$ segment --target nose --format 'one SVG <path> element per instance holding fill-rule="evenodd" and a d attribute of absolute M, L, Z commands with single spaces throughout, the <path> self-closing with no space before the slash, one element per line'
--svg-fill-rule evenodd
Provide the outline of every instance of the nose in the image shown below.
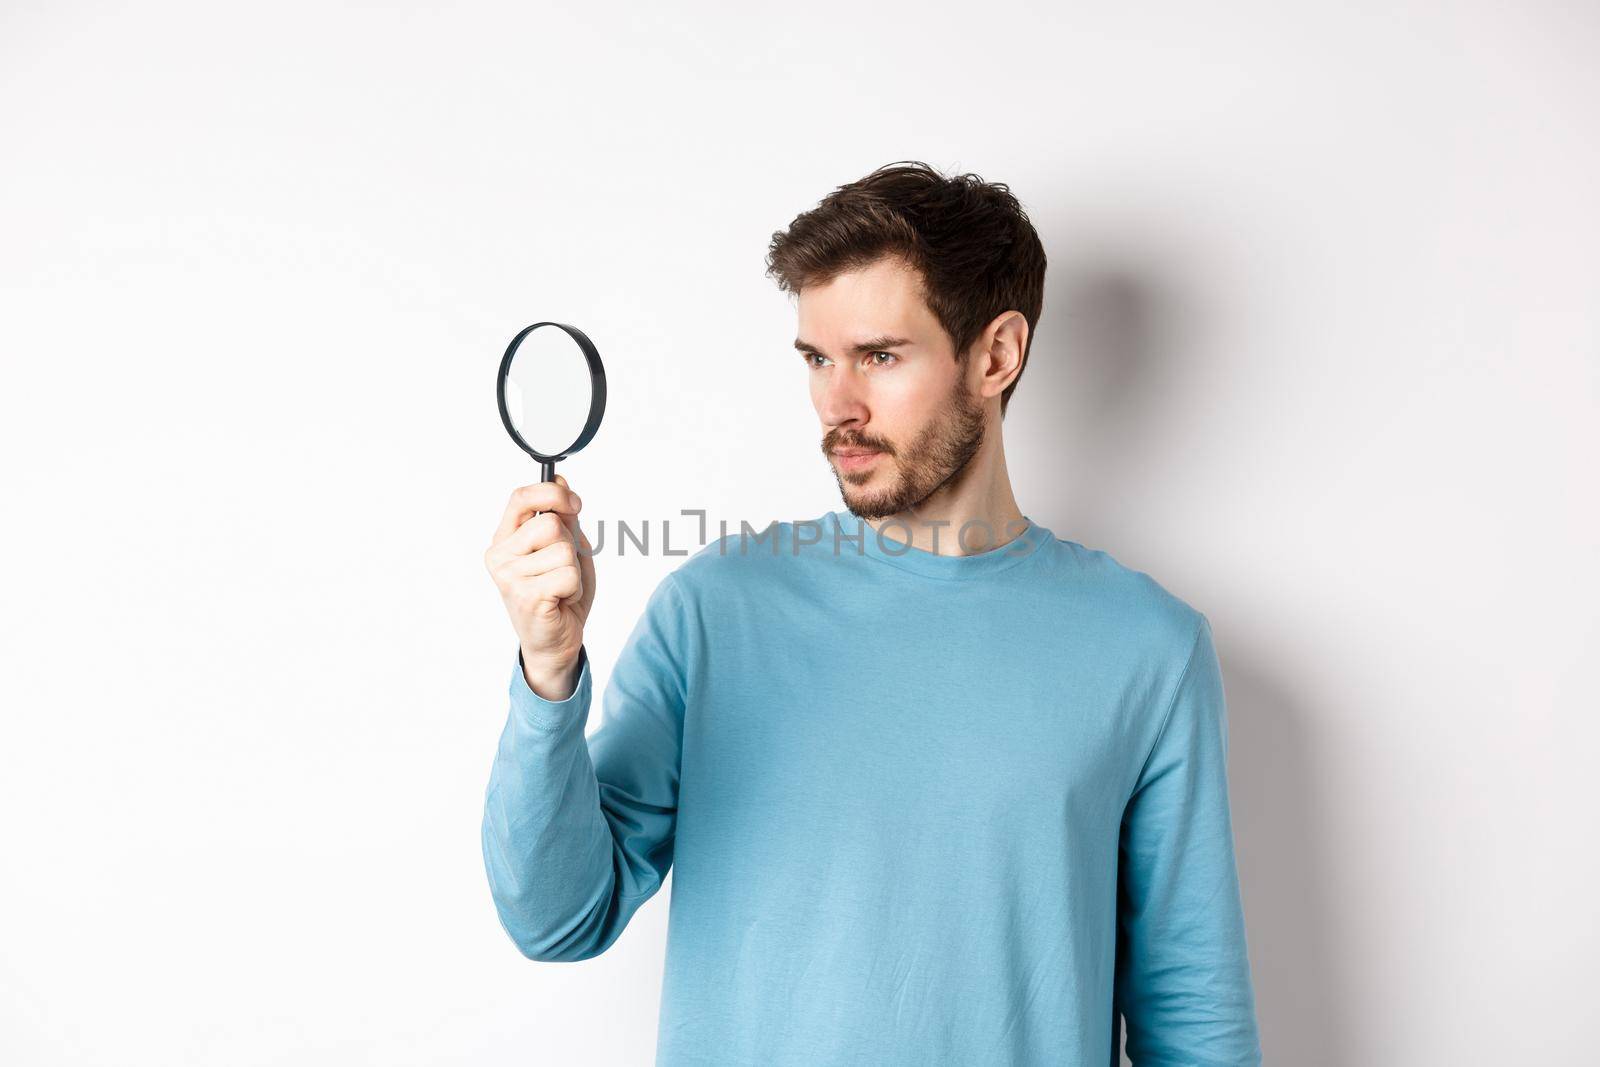
<path fill-rule="evenodd" d="M 866 402 L 866 383 L 862 380 L 863 376 L 851 365 L 834 366 L 819 377 L 824 378 L 820 393 L 816 398 L 816 407 L 820 419 L 825 426 L 834 427 L 850 422 L 865 422 L 868 416 L 868 408 Z"/>

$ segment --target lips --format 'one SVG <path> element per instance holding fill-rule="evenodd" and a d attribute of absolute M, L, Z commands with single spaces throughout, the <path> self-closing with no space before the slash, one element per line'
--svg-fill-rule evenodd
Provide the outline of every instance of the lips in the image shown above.
<path fill-rule="evenodd" d="M 832 454 L 836 464 L 841 470 L 850 472 L 864 469 L 872 465 L 880 454 L 877 450 L 852 448 L 835 450 Z"/>

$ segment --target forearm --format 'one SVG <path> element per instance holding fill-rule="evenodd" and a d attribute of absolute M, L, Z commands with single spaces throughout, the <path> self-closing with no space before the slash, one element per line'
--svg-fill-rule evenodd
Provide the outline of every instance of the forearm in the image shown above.
<path fill-rule="evenodd" d="M 615 939 L 611 926 L 618 911 L 614 836 L 601 804 L 600 789 L 584 734 L 589 708 L 591 687 L 586 660 L 570 695 L 562 701 L 548 701 L 513 687 L 511 706 L 491 770 L 482 825 L 483 854 L 493 899 L 504 928 L 523 954 L 533 959 L 553 961 L 584 959 L 599 953 Z"/>

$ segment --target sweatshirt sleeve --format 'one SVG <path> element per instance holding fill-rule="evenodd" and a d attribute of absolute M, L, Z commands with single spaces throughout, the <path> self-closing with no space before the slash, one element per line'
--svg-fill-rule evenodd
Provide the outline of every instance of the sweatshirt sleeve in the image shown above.
<path fill-rule="evenodd" d="M 580 654 L 580 675 L 574 692 L 565 701 L 547 701 L 526 685 L 519 647 L 510 684 L 510 709 L 491 769 L 482 826 L 482 848 L 492 897 L 503 927 L 525 957 L 542 961 L 577 961 L 598 955 L 614 943 L 636 910 L 659 889 L 672 864 L 685 690 L 679 650 L 684 633 L 678 592 L 671 574 L 657 587 L 619 655 L 605 692 L 601 724 L 590 739 L 584 733 L 591 701 L 592 675 L 586 647 Z"/>
<path fill-rule="evenodd" d="M 1156 742 L 1125 809 L 1121 827 L 1116 998 L 1127 1027 L 1126 1053 L 1135 1067 L 1184 1064 L 1188 1067 L 1256 1067 L 1261 1057 L 1232 834 L 1226 772 L 1227 722 L 1221 675 L 1208 621 L 1202 614 L 1195 639 Z"/>

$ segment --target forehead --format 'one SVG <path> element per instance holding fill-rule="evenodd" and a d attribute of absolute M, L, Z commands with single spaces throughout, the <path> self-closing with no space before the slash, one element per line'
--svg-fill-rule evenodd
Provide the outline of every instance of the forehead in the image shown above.
<path fill-rule="evenodd" d="M 894 256 L 886 256 L 865 267 L 841 273 L 828 281 L 803 287 L 798 296 L 798 336 L 826 348 L 850 343 L 856 337 L 888 334 L 920 340 L 937 339 L 941 327 L 922 297 L 920 274 L 904 260 Z"/>

